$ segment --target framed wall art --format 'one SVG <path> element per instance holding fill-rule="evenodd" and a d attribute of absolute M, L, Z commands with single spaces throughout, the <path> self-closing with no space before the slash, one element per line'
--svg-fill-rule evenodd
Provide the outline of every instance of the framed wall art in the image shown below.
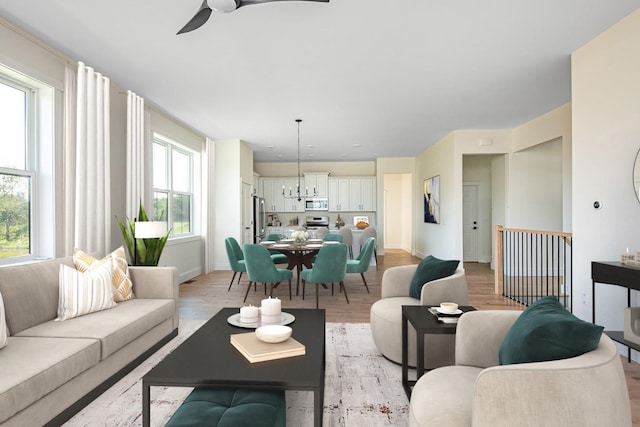
<path fill-rule="evenodd" d="M 424 206 L 424 222 L 438 224 L 440 223 L 440 176 L 438 175 L 424 180 L 423 190 Z"/>

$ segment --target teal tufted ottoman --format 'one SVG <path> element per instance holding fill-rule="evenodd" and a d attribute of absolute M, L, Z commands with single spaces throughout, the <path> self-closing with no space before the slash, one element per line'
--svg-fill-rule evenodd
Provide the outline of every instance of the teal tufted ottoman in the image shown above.
<path fill-rule="evenodd" d="M 258 427 L 286 427 L 286 408 L 284 391 L 268 390 L 218 389 L 202 387 L 197 387 L 189 395 L 167 423 L 165 427 L 200 426 L 223 427 L 241 427 L 245 426 Z"/>

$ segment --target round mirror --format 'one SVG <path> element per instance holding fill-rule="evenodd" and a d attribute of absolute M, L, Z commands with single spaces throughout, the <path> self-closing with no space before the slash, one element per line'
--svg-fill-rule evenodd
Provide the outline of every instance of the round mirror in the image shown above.
<path fill-rule="evenodd" d="M 640 150 L 639 150 L 635 160 L 633 171 L 633 179 L 634 191 L 639 201 L 640 201 Z"/>

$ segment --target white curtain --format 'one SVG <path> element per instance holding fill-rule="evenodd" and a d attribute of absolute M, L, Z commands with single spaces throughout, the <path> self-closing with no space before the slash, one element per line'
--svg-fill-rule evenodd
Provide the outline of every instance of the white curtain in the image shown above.
<path fill-rule="evenodd" d="M 65 230 L 65 253 L 70 255 L 74 246 L 80 248 L 86 252 L 108 253 L 111 248 L 111 239 L 110 150 L 110 80 L 80 62 L 76 72 L 68 66 L 65 75 L 65 140 L 64 144 Z"/>
<path fill-rule="evenodd" d="M 145 201 L 144 197 L 145 165 L 144 147 L 145 143 L 144 120 L 144 99 L 131 91 L 128 91 L 127 102 L 127 161 L 126 180 L 127 184 L 126 191 L 126 214 L 128 218 L 133 219 L 138 216 L 139 208 L 140 203 Z"/>

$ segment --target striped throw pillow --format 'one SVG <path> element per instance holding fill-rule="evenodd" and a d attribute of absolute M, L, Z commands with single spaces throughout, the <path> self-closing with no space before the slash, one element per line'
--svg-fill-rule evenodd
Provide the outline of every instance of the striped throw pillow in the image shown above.
<path fill-rule="evenodd" d="M 111 308 L 116 305 L 113 298 L 112 272 L 110 263 L 106 263 L 88 272 L 83 273 L 73 268 L 63 264 L 60 265 L 59 276 L 59 292 L 58 315 L 56 320 L 60 321 Z"/>
<path fill-rule="evenodd" d="M 112 282 L 114 289 L 114 301 L 121 302 L 135 298 L 132 288 L 133 288 L 129 273 L 124 247 L 122 246 L 100 260 L 74 247 L 73 260 L 76 269 L 82 272 L 90 271 L 105 263 L 110 263 L 113 271 Z"/>
<path fill-rule="evenodd" d="M 8 344 L 8 335 L 6 323 L 4 305 L 2 296 L 0 293 L 0 350 Z"/>

